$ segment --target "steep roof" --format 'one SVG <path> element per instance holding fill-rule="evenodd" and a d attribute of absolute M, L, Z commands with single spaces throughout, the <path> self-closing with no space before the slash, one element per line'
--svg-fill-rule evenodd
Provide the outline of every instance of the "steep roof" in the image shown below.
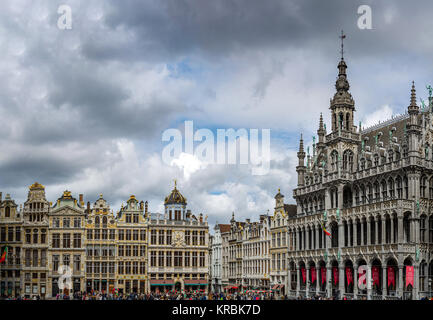
<path fill-rule="evenodd" d="M 218 226 L 220 230 L 221 233 L 228 232 L 230 231 L 231 225 L 229 224 L 218 224 Z"/>

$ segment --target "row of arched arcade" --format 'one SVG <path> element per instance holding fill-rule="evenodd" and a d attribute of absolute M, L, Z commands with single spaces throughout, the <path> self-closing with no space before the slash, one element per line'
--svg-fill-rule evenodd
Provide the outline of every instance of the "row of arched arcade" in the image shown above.
<path fill-rule="evenodd" d="M 363 256 L 356 259 L 346 258 L 341 258 L 339 263 L 337 258 L 330 259 L 326 263 L 324 259 L 317 261 L 289 261 L 288 290 L 288 295 L 294 297 L 312 297 L 316 295 L 341 299 L 345 297 L 349 299 L 368 300 L 418 299 L 425 296 L 431 296 L 431 284 L 433 276 L 433 259 L 429 262 L 422 260 L 418 262 L 407 256 L 400 265 L 397 258 L 389 257 L 382 261 L 376 257 L 368 261 Z"/>

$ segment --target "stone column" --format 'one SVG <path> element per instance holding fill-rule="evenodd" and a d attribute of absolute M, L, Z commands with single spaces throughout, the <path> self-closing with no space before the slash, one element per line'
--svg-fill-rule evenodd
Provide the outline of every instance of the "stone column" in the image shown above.
<path fill-rule="evenodd" d="M 325 192 L 325 210 L 329 209 L 330 207 L 331 209 L 331 202 L 329 189 L 328 188 Z"/>
<path fill-rule="evenodd" d="M 296 279 L 297 279 L 296 286 L 296 297 L 300 296 L 299 295 L 300 289 L 300 281 L 302 281 L 302 275 L 300 275 L 300 267 L 298 266 L 296 266 L 296 270 L 297 274 Z"/>
<path fill-rule="evenodd" d="M 414 282 L 413 291 L 413 295 L 412 299 L 414 300 L 418 300 L 419 298 L 419 290 L 420 292 L 419 284 L 420 286 L 419 279 L 419 264 L 415 264 L 414 267 Z"/>
<path fill-rule="evenodd" d="M 341 209 L 343 208 L 343 185 L 339 185 L 338 188 L 338 195 L 337 193 L 338 201 L 338 205 L 337 207 Z"/>
<path fill-rule="evenodd" d="M 316 266 L 316 294 L 318 294 L 320 290 L 320 281 L 319 277 L 320 271 L 320 267 L 316 265 L 315 268 Z"/>
<path fill-rule="evenodd" d="M 290 295 L 290 291 L 292 290 L 291 286 L 292 272 L 290 266 L 288 266 L 288 279 L 287 284 L 288 282 L 287 290 L 286 290 L 287 292 L 288 297 Z"/>
<path fill-rule="evenodd" d="M 319 227 L 317 227 L 316 229 L 315 227 L 316 237 L 316 243 L 315 248 L 318 249 L 319 247 L 319 238 L 321 235 L 320 231 L 321 231 Z"/>
<path fill-rule="evenodd" d="M 344 247 L 344 226 L 342 222 L 342 220 L 340 217 L 340 221 L 338 223 L 338 248 L 340 248 Z"/>
<path fill-rule="evenodd" d="M 398 296 L 403 297 L 403 290 L 404 286 L 403 281 L 403 270 L 404 266 L 400 265 L 398 267 L 398 284 L 397 295 L 400 295 Z"/>
<path fill-rule="evenodd" d="M 387 268 L 386 266 L 382 266 L 382 296 L 385 297 L 387 292 L 387 276 L 386 278 L 387 272 Z"/>
<path fill-rule="evenodd" d="M 358 267 L 357 265 L 352 269 L 354 269 L 353 275 L 354 291 L 353 289 L 354 293 L 354 298 L 357 298 L 358 292 Z"/>
<path fill-rule="evenodd" d="M 391 227 L 390 234 L 391 240 L 390 238 L 390 243 L 394 243 L 394 220 L 392 216 L 390 217 Z"/>
<path fill-rule="evenodd" d="M 346 292 L 345 291 L 344 275 L 345 273 L 344 267 L 344 263 L 342 262 L 341 261 L 339 268 L 339 283 L 340 299 L 342 299 Z"/>
<path fill-rule="evenodd" d="M 404 235 L 403 222 L 403 218 L 404 217 L 400 216 L 398 218 L 398 243 L 403 243 L 404 241 Z"/>
<path fill-rule="evenodd" d="M 382 219 L 381 217 L 382 227 L 382 244 L 385 244 L 386 242 L 386 219 Z"/>
<path fill-rule="evenodd" d="M 367 286 L 367 300 L 372 300 L 373 285 L 372 272 L 372 266 L 370 263 L 367 267 L 370 269 L 367 269 L 367 276 L 366 280 Z"/>
<path fill-rule="evenodd" d="M 362 218 L 360 221 L 361 228 L 360 232 L 361 230 L 361 237 L 360 235 L 361 245 L 364 245 L 364 224 Z"/>
<path fill-rule="evenodd" d="M 332 295 L 332 267 L 330 266 L 325 267 L 327 268 L 326 284 L 327 292 L 327 296 L 329 299 Z"/>
<path fill-rule="evenodd" d="M 382 243 L 382 236 L 379 240 L 379 219 L 376 218 L 375 221 L 375 243 L 377 244 Z"/>
<path fill-rule="evenodd" d="M 353 223 L 353 242 L 355 248 L 358 244 L 357 243 L 357 227 L 356 220 L 354 220 Z"/>
<path fill-rule="evenodd" d="M 367 245 L 371 245 L 371 226 L 372 228 L 371 222 L 369 218 L 367 218 Z"/>
<path fill-rule="evenodd" d="M 306 266 L 306 297 L 309 297 L 310 296 L 309 292 L 310 284 L 309 286 L 310 278 L 310 267 L 308 266 Z"/>

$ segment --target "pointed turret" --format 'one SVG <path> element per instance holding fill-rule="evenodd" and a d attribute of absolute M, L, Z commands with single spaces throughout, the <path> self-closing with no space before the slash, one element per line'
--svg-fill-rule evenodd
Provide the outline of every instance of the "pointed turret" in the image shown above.
<path fill-rule="evenodd" d="M 299 147 L 299 150 L 297 154 L 298 158 L 298 165 L 296 168 L 296 170 L 298 174 L 298 186 L 303 186 L 304 184 L 304 177 L 306 169 L 304 162 L 305 158 L 305 156 L 303 140 L 302 133 L 301 135 Z"/>
<path fill-rule="evenodd" d="M 406 131 L 408 136 L 409 150 L 409 156 L 418 156 L 419 152 L 418 151 L 418 137 L 421 133 L 421 127 L 418 123 L 419 108 L 416 102 L 416 91 L 414 81 L 412 81 L 411 95 L 410 100 L 410 104 L 408 107 L 408 112 L 410 116 L 409 120 L 407 124 L 407 129 Z"/>
<path fill-rule="evenodd" d="M 318 137 L 318 141 L 317 145 L 318 149 L 321 149 L 323 147 L 324 147 L 326 131 L 324 125 L 322 112 L 321 114 L 320 112 L 319 128 L 317 131 Z"/>
<path fill-rule="evenodd" d="M 354 101 L 349 91 L 350 87 L 347 77 L 346 71 L 347 65 L 344 59 L 343 52 L 343 39 L 346 37 L 342 31 L 342 35 L 340 37 L 342 42 L 341 46 L 342 46 L 341 52 L 342 54 L 338 66 L 339 73 L 335 84 L 336 92 L 333 98 L 330 103 L 330 107 L 332 115 L 332 131 L 335 132 L 340 130 L 353 131 L 353 113 L 355 110 Z"/>

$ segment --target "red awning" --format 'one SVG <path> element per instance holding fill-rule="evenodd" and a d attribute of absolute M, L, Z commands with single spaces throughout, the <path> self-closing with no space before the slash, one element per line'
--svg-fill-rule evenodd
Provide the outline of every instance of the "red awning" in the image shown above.
<path fill-rule="evenodd" d="M 238 287 L 237 286 L 233 286 L 233 287 L 230 288 L 232 289 L 238 289 Z"/>
<path fill-rule="evenodd" d="M 272 289 L 273 290 L 275 290 L 280 286 L 277 284 L 273 286 Z"/>

